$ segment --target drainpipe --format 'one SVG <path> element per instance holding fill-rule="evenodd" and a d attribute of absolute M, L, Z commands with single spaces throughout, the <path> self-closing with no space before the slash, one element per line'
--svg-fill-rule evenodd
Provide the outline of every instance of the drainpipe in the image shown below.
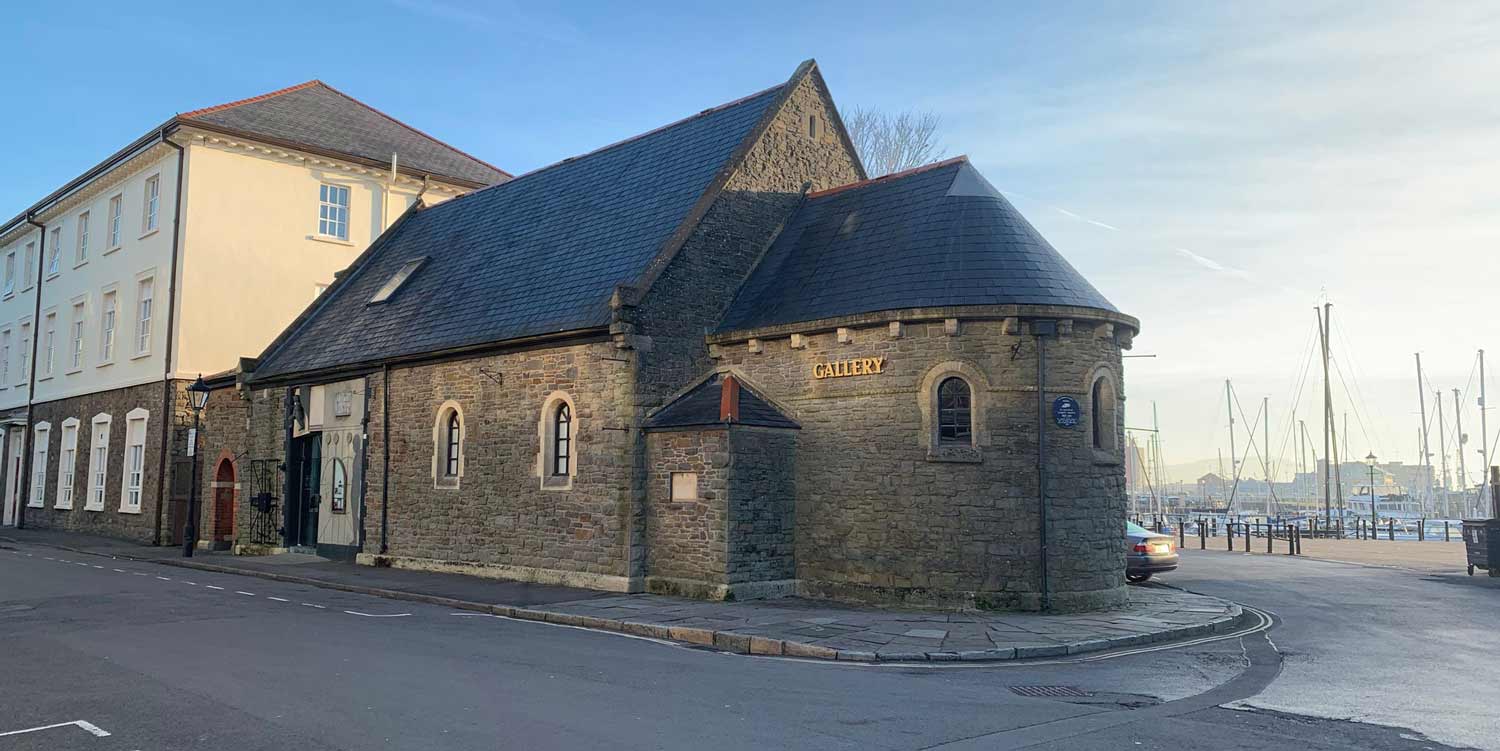
<path fill-rule="evenodd" d="M 152 546 L 160 546 L 162 541 L 162 526 L 167 484 L 167 457 L 169 452 L 173 421 L 169 417 L 173 407 L 172 390 L 173 352 L 176 300 L 176 287 L 180 248 L 185 148 L 169 140 L 167 127 L 160 132 L 160 141 L 177 151 L 170 271 L 168 286 L 168 304 L 166 332 L 164 339 L 164 369 L 161 420 L 161 442 L 157 478 L 157 495 Z M 195 475 L 193 482 L 199 481 Z"/>
<path fill-rule="evenodd" d="M 382 497 L 380 554 L 385 555 L 388 551 L 388 513 L 390 454 L 390 432 L 389 407 L 390 373 L 389 363 L 382 364 L 382 452 L 383 456 L 382 467 Z"/>
<path fill-rule="evenodd" d="M 36 260 L 37 276 L 34 289 L 34 312 L 32 320 L 32 349 L 29 361 L 28 388 L 26 407 L 26 432 L 23 445 L 23 475 L 20 479 L 16 524 L 17 529 L 25 529 L 24 518 L 30 495 L 29 483 L 32 476 L 33 446 L 33 406 L 34 402 L 37 346 L 40 336 L 40 319 L 42 284 L 45 277 L 46 241 L 46 226 L 35 221 L 34 214 L 28 214 L 25 222 L 38 228 L 41 238 L 38 244 L 39 250 Z"/>
<path fill-rule="evenodd" d="M 1046 340 L 1057 333 L 1056 321 L 1031 321 L 1032 333 L 1036 338 L 1038 351 L 1037 362 L 1037 409 L 1038 445 L 1037 464 L 1039 531 L 1039 568 L 1041 603 L 1041 611 L 1051 610 L 1051 595 L 1048 575 L 1049 561 L 1049 527 L 1046 476 L 1046 349 Z"/>

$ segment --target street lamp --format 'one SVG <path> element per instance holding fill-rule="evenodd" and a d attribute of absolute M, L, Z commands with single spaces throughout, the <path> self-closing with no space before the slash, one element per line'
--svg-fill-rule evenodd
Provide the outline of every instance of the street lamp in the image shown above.
<path fill-rule="evenodd" d="M 1376 457 L 1372 451 L 1366 458 L 1370 474 L 1370 482 L 1369 491 L 1371 506 L 1371 538 L 1373 539 L 1375 534 L 1375 530 L 1378 525 L 1378 519 L 1376 507 L 1375 480 Z"/>
<path fill-rule="evenodd" d="M 197 447 L 200 431 L 200 418 L 210 392 L 201 375 L 187 388 L 194 419 L 193 429 L 189 436 L 188 453 L 192 457 L 190 478 L 192 478 L 191 484 L 187 524 L 184 533 L 184 542 L 183 557 L 192 557 L 198 540 L 198 452 Z"/>

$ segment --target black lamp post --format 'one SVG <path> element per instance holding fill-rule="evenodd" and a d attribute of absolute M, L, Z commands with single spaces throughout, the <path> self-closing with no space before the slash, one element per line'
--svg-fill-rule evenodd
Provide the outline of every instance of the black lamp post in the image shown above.
<path fill-rule="evenodd" d="M 192 457 L 190 496 L 187 523 L 184 531 L 183 552 L 184 557 L 192 557 L 198 540 L 198 520 L 199 516 L 198 499 L 198 447 L 200 436 L 200 420 L 202 411 L 206 404 L 210 392 L 201 375 L 187 388 L 194 417 L 193 429 L 189 442 L 189 453 Z"/>
<path fill-rule="evenodd" d="M 1376 505 L 1375 482 L 1375 471 L 1377 459 L 1372 451 L 1366 458 L 1369 469 L 1370 485 L 1369 492 L 1371 504 L 1371 534 L 1373 539 L 1376 527 L 1378 526 L 1378 518 Z"/>

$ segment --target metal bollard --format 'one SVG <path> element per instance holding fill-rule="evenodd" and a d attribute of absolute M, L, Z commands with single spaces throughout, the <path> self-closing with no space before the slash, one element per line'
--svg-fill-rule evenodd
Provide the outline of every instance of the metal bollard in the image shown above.
<path fill-rule="evenodd" d="M 1450 524 L 1448 520 L 1445 520 L 1443 525 L 1444 529 L 1444 542 L 1450 542 Z"/>
<path fill-rule="evenodd" d="M 1296 553 L 1296 555 L 1301 555 L 1302 551 L 1301 537 L 1300 532 L 1294 527 L 1293 536 Z"/>
<path fill-rule="evenodd" d="M 1200 550 L 1206 550 L 1207 534 L 1207 526 L 1201 518 L 1198 527 L 1198 534 L 1200 542 Z"/>
<path fill-rule="evenodd" d="M 1388 520 L 1388 541 L 1394 541 L 1394 518 Z"/>
<path fill-rule="evenodd" d="M 1273 547 L 1274 536 L 1269 522 L 1267 522 L 1266 535 L 1266 553 L 1271 554 L 1274 552 Z"/>
<path fill-rule="evenodd" d="M 1418 535 L 1418 541 L 1425 541 L 1425 517 L 1423 517 L 1419 520 Z"/>
<path fill-rule="evenodd" d="M 1181 519 L 1178 524 L 1179 538 L 1178 549 L 1185 547 L 1185 528 L 1186 526 L 1185 519 Z"/>
<path fill-rule="evenodd" d="M 1232 552 L 1234 549 L 1234 532 L 1233 525 L 1229 523 L 1226 523 L 1225 528 L 1225 533 L 1228 551 Z"/>

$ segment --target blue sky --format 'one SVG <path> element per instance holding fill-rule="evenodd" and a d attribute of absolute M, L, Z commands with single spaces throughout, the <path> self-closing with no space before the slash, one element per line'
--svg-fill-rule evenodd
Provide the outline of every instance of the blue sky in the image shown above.
<path fill-rule="evenodd" d="M 325 0 L 320 3 L 178 6 L 48 3 L 11 13 L 2 73 L 16 86 L 0 134 L 10 145 L 0 213 L 9 216 L 171 115 L 317 78 L 509 171 L 521 173 L 782 81 L 803 58 L 816 57 L 842 107 L 916 108 L 940 114 L 947 155 L 965 153 L 1120 308 L 1143 319 L 1143 331 L 1127 370 L 1128 421 L 1143 426 L 1157 401 L 1169 463 L 1211 457 L 1226 443 L 1222 379 L 1233 376 L 1248 413 L 1270 395 L 1274 455 L 1295 461 L 1281 446 L 1318 301 L 1335 302 L 1338 372 L 1334 391 L 1351 410 L 1350 452 L 1417 461 L 1413 351 L 1422 351 L 1435 388 L 1474 388 L 1474 349 L 1489 346 L 1500 371 L 1500 336 L 1482 321 L 1500 228 L 1493 220 L 1498 192 L 1489 166 L 1500 147 L 1500 100 L 1491 91 L 1500 60 L 1497 10 L 1479 3 L 940 3 L 570 4 Z M 1315 382 L 1306 388 L 1298 415 L 1316 432 Z M 1464 419 L 1477 447 L 1478 415 L 1470 392 Z"/>

